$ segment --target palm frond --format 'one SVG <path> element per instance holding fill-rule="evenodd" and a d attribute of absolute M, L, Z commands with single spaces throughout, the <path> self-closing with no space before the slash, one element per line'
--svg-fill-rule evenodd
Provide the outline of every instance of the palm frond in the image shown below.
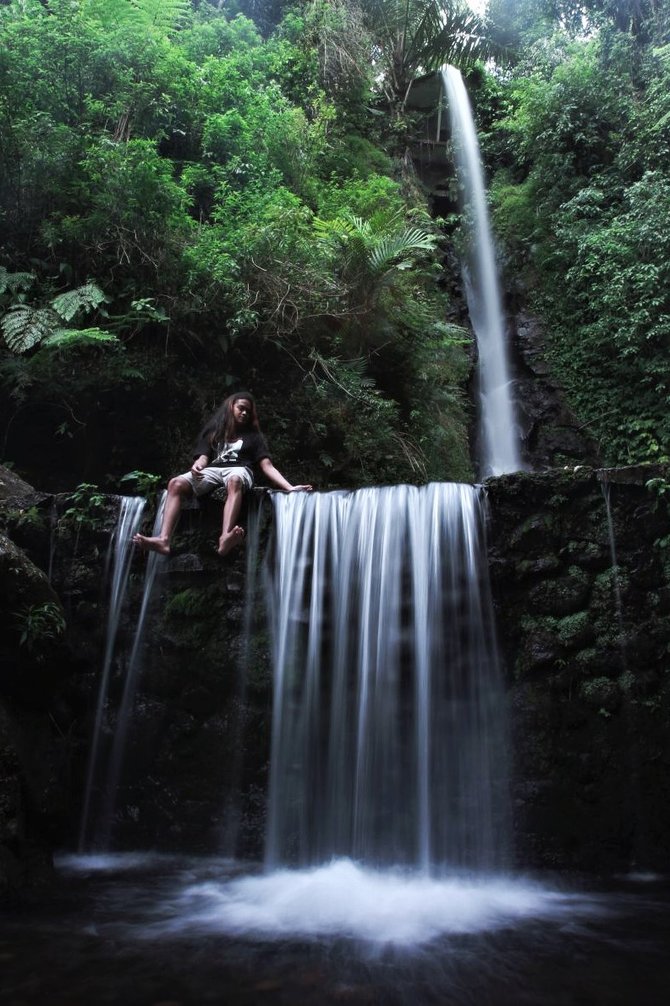
<path fill-rule="evenodd" d="M 384 78 L 397 98 L 401 97 L 414 76 L 449 63 L 461 66 L 499 54 L 499 50 L 487 36 L 485 22 L 461 0 L 361 0 L 367 25 L 375 41 Z"/>
<path fill-rule="evenodd" d="M 436 238 L 418 228 L 409 228 L 400 232 L 383 236 L 371 251 L 370 258 L 371 269 L 376 273 L 384 272 L 394 265 L 399 268 L 407 268 L 412 264 L 406 259 L 421 251 L 434 251 Z"/>

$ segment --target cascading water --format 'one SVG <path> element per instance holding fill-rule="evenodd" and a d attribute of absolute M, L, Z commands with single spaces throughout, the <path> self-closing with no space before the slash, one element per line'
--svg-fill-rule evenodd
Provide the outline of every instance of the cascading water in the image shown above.
<path fill-rule="evenodd" d="M 142 646 L 148 611 L 157 573 L 161 566 L 165 564 L 165 557 L 158 553 L 151 551 L 148 555 L 139 615 L 126 671 L 121 703 L 118 711 L 112 746 L 108 764 L 99 821 L 96 831 L 96 846 L 100 849 L 108 849 L 110 845 L 114 812 L 134 701 L 141 665 Z M 163 492 L 155 518 L 152 534 L 157 535 L 161 529 L 167 494 Z"/>
<path fill-rule="evenodd" d="M 463 276 L 470 319 L 476 337 L 479 361 L 478 374 L 481 427 L 481 472 L 483 476 L 498 475 L 522 469 L 518 426 L 514 414 L 506 342 L 506 335 L 494 248 L 489 218 L 483 172 L 477 136 L 468 96 L 460 72 L 450 65 L 442 70 L 444 91 L 447 96 L 452 135 L 459 179 L 463 189 L 469 248 L 468 261 L 463 263 Z"/>
<path fill-rule="evenodd" d="M 103 721 L 108 694 L 110 673 L 121 612 L 126 595 L 133 546 L 132 539 L 140 525 L 146 501 L 139 497 L 122 497 L 120 501 L 119 518 L 110 542 L 108 559 L 112 558 L 112 572 L 106 640 L 85 789 L 79 837 L 80 852 L 85 847 L 90 829 L 90 817 L 93 786 L 99 766 Z"/>
<path fill-rule="evenodd" d="M 352 857 L 370 866 L 405 865 L 425 873 L 455 869 L 490 869 L 502 867 L 507 849 L 504 703 L 494 637 L 483 537 L 482 490 L 466 485 L 434 484 L 421 488 L 399 486 L 346 493 L 274 495 L 276 530 L 275 570 L 272 585 L 275 686 L 267 857 L 267 866 L 324 864 L 334 857 Z"/>

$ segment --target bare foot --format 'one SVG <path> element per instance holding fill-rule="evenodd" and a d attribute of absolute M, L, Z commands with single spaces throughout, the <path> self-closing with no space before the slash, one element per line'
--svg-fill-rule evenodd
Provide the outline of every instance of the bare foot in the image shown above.
<path fill-rule="evenodd" d="M 239 526 L 234 526 L 230 531 L 221 535 L 219 539 L 217 551 L 220 556 L 224 557 L 232 550 L 240 545 L 245 535 L 243 528 Z"/>
<path fill-rule="evenodd" d="M 163 538 L 157 537 L 150 537 L 139 534 L 133 536 L 133 543 L 141 549 L 145 551 L 153 551 L 166 556 L 170 554 L 169 542 Z"/>

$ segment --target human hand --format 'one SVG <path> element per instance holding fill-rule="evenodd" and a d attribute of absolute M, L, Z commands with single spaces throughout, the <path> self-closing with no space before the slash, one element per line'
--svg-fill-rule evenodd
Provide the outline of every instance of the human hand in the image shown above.
<path fill-rule="evenodd" d="M 194 479 L 198 481 L 203 480 L 204 476 L 202 472 L 202 468 L 197 465 L 197 463 L 194 463 L 190 470 L 192 475 Z"/>
<path fill-rule="evenodd" d="M 313 491 L 313 485 L 297 485 L 293 486 L 289 489 L 289 492 L 304 491 L 309 492 Z"/>

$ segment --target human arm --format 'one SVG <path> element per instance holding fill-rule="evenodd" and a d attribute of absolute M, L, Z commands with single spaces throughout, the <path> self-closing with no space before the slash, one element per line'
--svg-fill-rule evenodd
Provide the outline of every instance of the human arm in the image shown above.
<path fill-rule="evenodd" d="M 273 464 L 270 458 L 266 457 L 259 461 L 259 467 L 267 479 L 278 488 L 285 492 L 304 491 L 312 491 L 313 487 L 310 485 L 291 485 Z"/>
<path fill-rule="evenodd" d="M 209 455 L 203 453 L 194 459 L 191 468 L 191 472 L 194 477 L 199 479 L 202 478 L 202 469 L 208 466 L 209 462 Z"/>

